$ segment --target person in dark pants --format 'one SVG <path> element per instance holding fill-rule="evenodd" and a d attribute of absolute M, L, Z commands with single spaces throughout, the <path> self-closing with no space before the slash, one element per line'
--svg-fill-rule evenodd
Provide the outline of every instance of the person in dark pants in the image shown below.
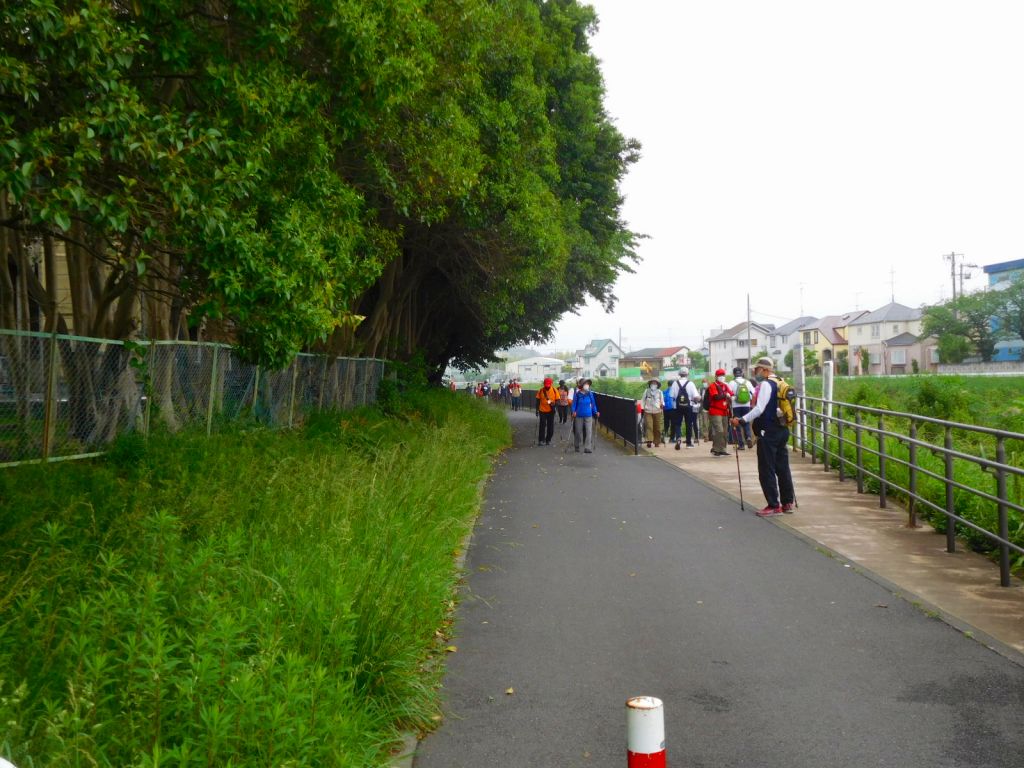
<path fill-rule="evenodd" d="M 731 421 L 732 427 L 739 427 L 741 422 L 752 423 L 757 440 L 757 450 L 759 481 L 768 505 L 757 512 L 757 516 L 766 517 L 793 512 L 795 495 L 788 457 L 789 430 L 778 417 L 778 384 L 773 378 L 774 364 L 770 358 L 762 357 L 755 362 L 754 377 L 758 384 L 751 410 L 742 417 L 734 417 Z"/>
<path fill-rule="evenodd" d="M 678 383 L 680 387 L 681 393 L 677 399 L 677 407 L 681 407 L 681 416 L 685 423 L 686 447 L 692 447 L 699 439 L 697 428 L 698 411 L 700 407 L 699 393 L 695 384 L 688 378 L 689 374 L 688 369 L 684 367 L 680 371 Z M 679 448 L 680 442 L 677 442 L 676 447 Z"/>
<path fill-rule="evenodd" d="M 540 418 L 538 436 L 538 445 L 550 445 L 554 430 L 555 408 L 559 398 L 558 390 L 552 386 L 552 379 L 546 377 L 543 388 L 536 393 L 536 411 Z"/>
<path fill-rule="evenodd" d="M 558 419 L 559 424 L 567 424 L 569 408 L 569 389 L 564 380 L 560 380 L 558 387 L 559 398 L 557 403 Z"/>

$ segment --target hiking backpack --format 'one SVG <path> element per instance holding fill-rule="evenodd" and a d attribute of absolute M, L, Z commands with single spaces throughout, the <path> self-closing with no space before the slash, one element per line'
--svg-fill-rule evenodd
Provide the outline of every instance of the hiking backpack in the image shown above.
<path fill-rule="evenodd" d="M 739 381 L 735 379 L 733 383 L 737 386 L 736 399 L 737 404 L 742 405 L 749 405 L 751 398 L 751 393 L 746 381 Z"/>
<path fill-rule="evenodd" d="M 785 380 L 780 377 L 774 376 L 768 377 L 775 382 L 777 386 L 777 401 L 780 414 L 779 420 L 782 425 L 788 428 L 792 426 L 796 420 L 796 404 L 797 394 L 794 388 L 789 385 Z"/>
<path fill-rule="evenodd" d="M 711 402 L 710 385 L 709 387 L 704 388 L 702 396 L 701 404 L 702 410 L 709 411 L 711 406 Z"/>

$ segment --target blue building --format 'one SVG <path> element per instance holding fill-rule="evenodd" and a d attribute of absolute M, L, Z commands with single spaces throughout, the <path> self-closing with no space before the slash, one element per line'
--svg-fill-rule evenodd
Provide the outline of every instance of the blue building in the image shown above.
<path fill-rule="evenodd" d="M 1024 258 L 985 266 L 983 270 L 988 276 L 988 289 L 993 290 L 999 290 L 1007 286 L 1013 279 L 1024 279 Z M 1001 341 L 997 344 L 993 358 L 994 361 L 1020 361 L 1024 352 L 1024 341 L 1018 338 Z M 994 326 L 997 321 L 993 320 Z"/>

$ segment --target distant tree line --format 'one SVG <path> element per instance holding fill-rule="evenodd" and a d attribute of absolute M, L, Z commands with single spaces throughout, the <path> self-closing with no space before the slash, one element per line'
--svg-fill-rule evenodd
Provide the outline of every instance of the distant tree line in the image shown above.
<path fill-rule="evenodd" d="M 450 359 L 467 364 L 485 361 L 498 348 L 544 340 L 559 317 L 592 297 L 610 307 L 614 280 L 635 258 L 636 237 L 621 220 L 619 183 L 640 148 L 617 131 L 603 108 L 603 80 L 587 39 L 597 24 L 593 10 L 572 0 L 227 0 L 112 2 L 105 0 L 28 0 L 4 4 L 0 29 L 0 255 L 0 326 L 27 329 L 34 306 L 44 328 L 110 338 L 181 338 L 197 332 L 234 341 L 246 356 L 268 366 L 282 366 L 301 348 L 402 359 L 420 356 L 437 371 Z M 57 276 L 66 271 L 71 309 L 58 310 Z"/>

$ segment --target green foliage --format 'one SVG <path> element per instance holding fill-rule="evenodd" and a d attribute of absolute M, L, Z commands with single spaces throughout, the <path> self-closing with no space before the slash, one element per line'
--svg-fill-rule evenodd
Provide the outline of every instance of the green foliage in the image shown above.
<path fill-rule="evenodd" d="M 633 260 L 636 237 L 621 221 L 619 183 L 639 148 L 621 135 L 603 109 L 603 80 L 587 39 L 597 25 L 593 9 L 574 0 L 440 0 L 331 0 L 230 3 L 210 14 L 164 0 L 131 4 L 32 0 L 5 7 L 0 45 L 0 189 L 9 191 L 12 215 L 1 222 L 27 240 L 47 235 L 66 241 L 71 276 L 95 264 L 107 280 L 79 281 L 97 307 L 138 294 L 174 298 L 193 325 L 211 319 L 238 341 L 245 356 L 268 367 L 282 366 L 299 348 L 331 339 L 331 350 L 407 359 L 419 351 L 433 369 L 448 361 L 483 362 L 498 348 L 549 336 L 559 316 L 594 297 L 610 308 L 612 284 Z M 146 305 L 172 330 L 171 301 Z M 103 312 L 79 324 L 102 324 Z"/>
<path fill-rule="evenodd" d="M 690 363 L 690 368 L 695 371 L 707 371 L 707 361 L 704 355 L 698 351 L 692 351 L 689 353 Z"/>
<path fill-rule="evenodd" d="M 386 764 L 397 726 L 428 728 L 438 708 L 435 631 L 444 631 L 456 577 L 452 554 L 470 529 L 478 504 L 478 482 L 509 435 L 504 417 L 466 398 L 426 391 L 409 394 L 400 421 L 371 410 L 318 416 L 304 431 L 273 433 L 258 429 L 214 436 L 154 437 L 145 449 L 123 442 L 104 462 L 23 468 L 0 475 L 0 548 L 6 566 L 0 576 L 0 708 L 6 745 L 18 765 L 295 765 L 362 766 Z"/>
<path fill-rule="evenodd" d="M 836 373 L 839 375 L 849 375 L 850 370 L 849 363 L 849 351 L 845 349 L 838 352 L 836 362 Z M 916 361 L 914 361 L 914 365 L 916 366 Z M 915 367 L 915 373 L 917 372 Z"/>
<path fill-rule="evenodd" d="M 941 362 L 960 362 L 969 354 L 967 346 L 984 361 L 990 361 L 994 354 L 996 343 L 1007 333 L 993 325 L 992 319 L 1000 310 L 1002 300 L 999 292 L 983 292 L 960 296 L 937 306 L 927 307 L 924 311 L 923 331 L 925 335 L 933 335 L 939 338 L 939 353 Z"/>

